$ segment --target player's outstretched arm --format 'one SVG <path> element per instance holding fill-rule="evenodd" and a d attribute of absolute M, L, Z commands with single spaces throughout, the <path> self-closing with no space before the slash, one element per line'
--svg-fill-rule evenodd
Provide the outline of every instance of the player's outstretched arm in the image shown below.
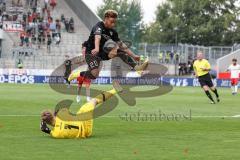
<path fill-rule="evenodd" d="M 51 129 L 49 128 L 48 128 L 47 124 L 43 121 L 41 121 L 40 126 L 41 131 L 45 133 L 50 134 L 51 133 Z"/>

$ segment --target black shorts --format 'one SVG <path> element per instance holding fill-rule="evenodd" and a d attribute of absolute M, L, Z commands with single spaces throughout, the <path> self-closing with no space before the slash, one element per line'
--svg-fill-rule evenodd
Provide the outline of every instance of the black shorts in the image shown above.
<path fill-rule="evenodd" d="M 97 69 L 100 68 L 101 63 L 102 59 L 100 57 L 90 54 L 86 54 L 85 57 L 86 63 L 88 64 L 89 70 Z"/>
<path fill-rule="evenodd" d="M 214 86 L 212 80 L 212 79 L 209 73 L 208 74 L 201 76 L 198 77 L 199 82 L 202 88 L 204 86 L 213 87 Z"/>
<path fill-rule="evenodd" d="M 69 75 L 70 77 L 71 71 L 72 70 L 66 70 L 64 74 L 64 78 L 67 79 L 68 79 Z"/>

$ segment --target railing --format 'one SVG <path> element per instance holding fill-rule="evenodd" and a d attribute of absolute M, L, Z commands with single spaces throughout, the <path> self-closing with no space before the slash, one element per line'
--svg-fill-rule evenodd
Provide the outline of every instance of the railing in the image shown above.
<path fill-rule="evenodd" d="M 223 68 L 227 66 L 221 64 L 223 58 L 225 62 L 226 57 L 233 57 L 231 56 L 226 56 L 235 49 L 232 47 L 212 47 L 196 46 L 184 44 L 179 44 L 178 46 L 169 44 L 164 45 L 162 44 L 140 44 L 137 48 L 137 53 L 141 55 L 147 56 L 150 60 L 150 61 L 155 63 L 174 64 L 178 65 L 178 63 L 188 63 L 188 61 L 192 61 L 196 56 L 197 51 L 200 50 L 204 51 L 208 60 L 213 64 L 215 64 L 217 59 Z M 79 49 L 75 50 L 74 47 L 70 47 L 67 45 L 74 46 L 69 44 L 65 44 L 59 48 L 57 46 L 53 46 L 51 52 L 45 53 L 40 53 L 45 50 L 40 50 L 35 47 L 31 48 L 25 47 L 17 47 L 12 49 L 12 58 L 17 59 L 21 58 L 24 62 L 28 63 L 30 68 L 35 68 L 40 67 L 44 69 L 49 68 L 51 69 L 61 64 L 64 60 L 64 55 L 68 54 L 70 57 L 79 56 L 81 52 L 80 45 Z M 159 58 L 159 53 L 162 53 L 162 59 Z M 226 65 L 229 64 L 229 58 L 226 63 Z M 176 55 L 177 53 L 179 56 L 176 60 Z M 240 52 L 235 53 L 230 55 L 235 55 Z M 170 51 L 173 55 L 169 56 Z"/>
<path fill-rule="evenodd" d="M 172 44 L 150 44 L 144 43 L 138 45 L 137 50 L 140 55 L 143 55 L 149 57 L 149 58 L 154 57 L 158 59 L 160 53 L 164 54 L 163 55 L 163 62 L 165 62 L 166 56 L 169 53 L 175 53 L 179 54 L 179 62 L 183 62 L 185 63 L 194 59 L 195 59 L 198 50 L 199 50 L 203 51 L 205 54 L 205 58 L 209 60 L 210 62 L 215 64 L 217 59 L 226 55 L 234 51 L 235 48 L 231 46 L 212 46 L 208 47 L 204 46 L 200 46 L 185 44 L 180 44 L 176 45 Z"/>

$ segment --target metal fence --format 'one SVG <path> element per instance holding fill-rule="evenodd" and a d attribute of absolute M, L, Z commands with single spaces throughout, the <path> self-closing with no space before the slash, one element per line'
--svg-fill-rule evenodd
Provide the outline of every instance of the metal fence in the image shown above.
<path fill-rule="evenodd" d="M 139 54 L 149 58 L 154 61 L 161 61 L 164 63 L 171 63 L 175 61 L 176 62 L 174 59 L 175 55 L 178 55 L 178 60 L 176 60 L 180 63 L 187 63 L 190 59 L 190 61 L 194 59 L 196 56 L 197 51 L 200 50 L 204 52 L 205 54 L 205 58 L 209 60 L 212 63 L 216 63 L 217 59 L 226 55 L 240 48 L 240 46 L 214 46 L 208 47 L 204 46 L 200 46 L 185 44 L 180 44 L 176 45 L 172 44 L 152 44 L 142 43 L 144 44 L 140 44 L 137 46 L 137 50 Z M 169 58 L 169 53 L 170 55 L 170 61 Z"/>
<path fill-rule="evenodd" d="M 158 63 L 173 64 L 177 65 L 180 63 L 187 63 L 193 60 L 196 56 L 197 51 L 200 50 L 204 52 L 206 57 L 212 64 L 216 64 L 216 60 L 231 53 L 236 50 L 240 48 L 240 46 L 236 45 L 231 47 L 211 46 L 213 47 L 197 46 L 186 44 L 173 45 L 171 44 L 149 44 L 143 43 L 145 44 L 140 44 L 136 47 L 136 51 L 138 54 L 149 58 L 151 62 Z M 17 59 L 22 59 L 25 64 L 27 64 L 27 68 L 32 68 L 47 69 L 56 67 L 61 64 L 64 60 L 64 54 L 57 54 L 52 52 L 50 53 L 40 53 L 38 49 L 22 47 L 17 47 L 12 49 L 12 59 L 19 60 Z"/>

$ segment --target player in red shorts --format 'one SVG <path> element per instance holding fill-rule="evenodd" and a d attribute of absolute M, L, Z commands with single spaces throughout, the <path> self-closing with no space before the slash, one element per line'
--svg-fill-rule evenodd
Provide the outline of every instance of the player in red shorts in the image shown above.
<path fill-rule="evenodd" d="M 80 103 L 81 99 L 81 97 L 80 97 L 82 85 L 84 84 L 86 88 L 86 96 L 88 103 L 91 100 L 90 95 L 90 91 L 91 79 L 85 78 L 81 76 L 80 77 L 80 72 L 82 71 L 76 71 L 74 72 L 73 72 L 69 75 L 68 80 L 69 82 L 75 79 L 77 80 L 78 84 L 77 95 L 76 99 L 77 103 Z M 85 44 L 86 46 L 85 42 L 82 45 L 82 53 L 84 60 L 85 58 L 86 47 Z"/>
<path fill-rule="evenodd" d="M 77 93 L 77 97 L 76 99 L 77 103 L 80 103 L 81 99 L 81 97 L 80 97 L 82 85 L 85 85 L 86 91 L 86 98 L 88 103 L 91 99 L 90 96 L 90 89 L 91 81 L 90 79 L 86 79 L 86 78 L 80 76 L 80 71 L 79 73 L 79 77 L 77 78 L 78 86 Z"/>
<path fill-rule="evenodd" d="M 238 85 L 240 70 L 240 65 L 238 64 L 237 63 L 237 59 L 234 58 L 232 61 L 232 64 L 228 67 L 227 72 L 228 70 L 231 74 L 231 78 L 232 94 L 235 95 L 236 95 L 238 91 Z"/>

